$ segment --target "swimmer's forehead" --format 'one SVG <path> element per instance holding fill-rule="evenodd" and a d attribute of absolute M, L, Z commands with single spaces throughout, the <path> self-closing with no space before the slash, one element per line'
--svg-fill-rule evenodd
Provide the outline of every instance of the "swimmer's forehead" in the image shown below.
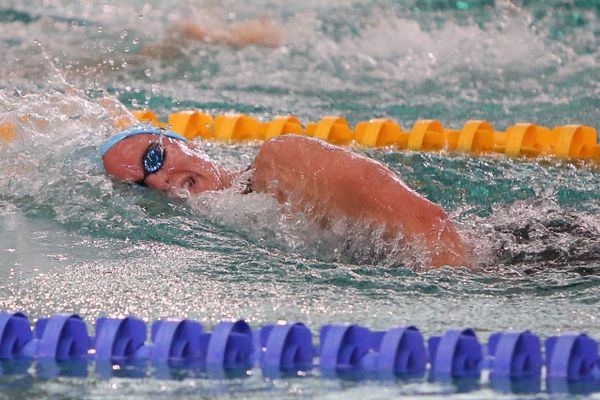
<path fill-rule="evenodd" d="M 158 135 L 162 137 L 167 137 L 180 140 L 186 142 L 188 141 L 188 139 L 174 132 L 167 130 L 150 126 L 144 126 L 130 129 L 123 131 L 111 137 L 105 141 L 102 145 L 100 149 L 100 153 L 102 157 L 113 147 L 117 144 L 126 139 L 133 136 L 140 135 L 149 134 Z"/>

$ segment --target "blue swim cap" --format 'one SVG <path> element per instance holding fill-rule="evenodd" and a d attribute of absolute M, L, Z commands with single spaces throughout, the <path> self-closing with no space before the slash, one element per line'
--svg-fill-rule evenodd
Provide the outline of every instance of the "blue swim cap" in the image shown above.
<path fill-rule="evenodd" d="M 188 141 L 188 139 L 174 132 L 152 126 L 147 126 L 143 127 L 139 127 L 126 130 L 119 133 L 111 137 L 106 141 L 102 145 L 100 149 L 101 158 L 115 145 L 125 139 L 136 135 L 147 134 L 160 135 L 175 139 L 184 141 Z"/>

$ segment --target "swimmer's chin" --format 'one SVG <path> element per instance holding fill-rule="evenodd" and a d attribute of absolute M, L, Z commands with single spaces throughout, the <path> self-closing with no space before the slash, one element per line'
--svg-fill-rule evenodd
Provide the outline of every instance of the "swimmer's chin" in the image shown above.
<path fill-rule="evenodd" d="M 194 195 L 188 190 L 184 189 L 180 189 L 176 191 L 169 191 L 165 193 L 168 197 L 181 200 L 185 200 L 188 199 Z"/>

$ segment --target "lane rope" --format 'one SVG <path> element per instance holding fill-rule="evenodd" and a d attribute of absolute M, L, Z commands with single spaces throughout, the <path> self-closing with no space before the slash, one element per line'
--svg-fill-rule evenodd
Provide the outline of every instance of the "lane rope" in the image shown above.
<path fill-rule="evenodd" d="M 597 129 L 589 126 L 581 125 L 564 125 L 550 128 L 530 123 L 517 123 L 502 131 L 495 130 L 490 122 L 481 120 L 469 120 L 458 130 L 445 128 L 439 120 L 417 120 L 411 130 L 406 131 L 396 121 L 381 118 L 358 122 L 352 129 L 342 116 L 324 116 L 317 122 L 309 122 L 304 126 L 296 116 L 277 116 L 269 121 L 261 121 L 249 115 L 241 114 L 227 114 L 215 116 L 199 111 L 182 111 L 168 115 L 168 122 L 161 122 L 153 111 L 147 110 L 132 112 L 137 119 L 161 127 L 166 127 L 190 139 L 200 138 L 208 140 L 235 142 L 252 140 L 257 141 L 268 140 L 283 134 L 295 134 L 312 136 L 336 145 L 349 145 L 353 144 L 366 147 L 393 147 L 401 150 L 461 152 L 475 155 L 489 153 L 499 153 L 514 157 L 519 156 L 535 157 L 542 156 L 552 156 L 562 159 L 600 160 L 600 148 Z"/>
<path fill-rule="evenodd" d="M 468 120 L 461 129 L 445 128 L 439 120 L 417 120 L 410 131 L 404 130 L 401 125 L 391 119 L 379 118 L 359 122 L 352 128 L 342 116 L 324 116 L 317 122 L 310 122 L 304 125 L 296 116 L 277 116 L 268 121 L 261 121 L 249 115 L 241 114 L 226 114 L 215 116 L 199 111 L 181 111 L 169 115 L 167 122 L 161 122 L 152 110 L 132 111 L 139 121 L 167 128 L 190 139 L 199 138 L 226 142 L 263 141 L 285 134 L 297 134 L 315 137 L 333 144 L 345 146 L 353 145 L 371 148 L 391 148 L 401 150 L 439 152 L 457 152 L 474 155 L 497 153 L 513 157 L 543 157 L 550 156 L 562 159 L 600 161 L 600 147 L 597 129 L 586 125 L 563 125 L 550 128 L 530 123 L 517 123 L 502 131 L 495 130 L 490 122 L 481 120 Z M 11 143 L 18 138 L 16 125 L 3 122 L 0 126 L 0 143 Z M 122 118 L 113 122 L 118 129 L 127 129 L 129 121 Z"/>
<path fill-rule="evenodd" d="M 546 338 L 542 345 L 540 337 L 528 330 L 496 332 L 489 336 L 488 343 L 482 344 L 473 329 L 450 329 L 440 336 L 430 336 L 427 341 L 415 326 L 402 326 L 379 332 L 356 324 L 331 324 L 320 327 L 318 346 L 313 341 L 313 332 L 302 322 L 282 322 L 253 329 L 243 320 L 219 322 L 212 331 L 206 331 L 201 323 L 187 319 L 156 320 L 148 327 L 144 321 L 135 317 L 100 317 L 95 322 L 95 335 L 89 335 L 86 323 L 77 314 L 59 314 L 37 320 L 33 329 L 24 313 L 1 311 L 0 316 L 0 374 L 24 374 L 35 362 L 38 375 L 48 377 L 64 375 L 87 377 L 88 362 L 94 362 L 97 375 L 109 378 L 113 376 L 145 377 L 149 366 L 156 377 L 169 378 L 181 375 L 181 370 L 195 371 L 208 378 L 241 377 L 254 368 L 259 368 L 265 377 L 298 376 L 307 375 L 340 378 L 386 379 L 404 377 L 422 378 L 427 374 L 431 380 L 465 379 L 478 386 L 483 371 L 488 371 L 491 386 L 503 391 L 515 384 L 521 391 L 524 385 L 540 393 L 542 376 L 546 378 L 546 390 L 550 392 L 564 390 L 572 384 L 577 384 L 577 390 L 600 391 L 600 360 L 597 341 L 583 333 L 570 333 Z M 319 373 L 315 375 L 310 371 L 317 369 Z"/>

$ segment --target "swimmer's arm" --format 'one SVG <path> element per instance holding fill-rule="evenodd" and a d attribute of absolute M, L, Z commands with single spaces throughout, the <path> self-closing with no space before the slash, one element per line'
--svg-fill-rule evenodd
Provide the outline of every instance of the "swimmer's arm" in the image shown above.
<path fill-rule="evenodd" d="M 105 97 L 98 99 L 97 103 L 107 111 L 112 118 L 112 124 L 116 129 L 123 130 L 132 126 L 139 122 L 127 108 L 120 102 L 114 97 L 109 96 L 105 96 Z"/>
<path fill-rule="evenodd" d="M 133 115 L 117 98 L 106 93 L 104 97 L 98 99 L 97 103 L 113 118 L 112 123 L 115 128 L 122 130 L 127 128 L 139 122 L 137 120 Z M 65 81 L 63 83 L 65 87 L 65 94 L 82 98 L 88 98 L 84 91 Z"/>
<path fill-rule="evenodd" d="M 175 26 L 171 32 L 185 39 L 195 40 L 240 48 L 252 45 L 261 45 L 275 48 L 281 44 L 281 30 L 278 24 L 272 20 L 267 18 L 259 18 L 252 20 L 232 23 L 228 25 L 223 23 L 218 23 L 210 29 L 202 26 L 195 22 L 185 22 Z"/>
<path fill-rule="evenodd" d="M 378 162 L 317 140 L 299 136 L 287 135 L 265 143 L 256 158 L 253 189 L 272 193 L 282 202 L 289 202 L 296 210 L 311 209 L 321 215 L 333 216 L 338 215 L 384 224 L 390 234 L 401 231 L 408 241 L 424 242 L 425 246 L 431 252 L 433 265 L 464 265 L 464 252 L 462 243 L 453 225 L 441 208 L 409 188 L 390 170 Z"/>

